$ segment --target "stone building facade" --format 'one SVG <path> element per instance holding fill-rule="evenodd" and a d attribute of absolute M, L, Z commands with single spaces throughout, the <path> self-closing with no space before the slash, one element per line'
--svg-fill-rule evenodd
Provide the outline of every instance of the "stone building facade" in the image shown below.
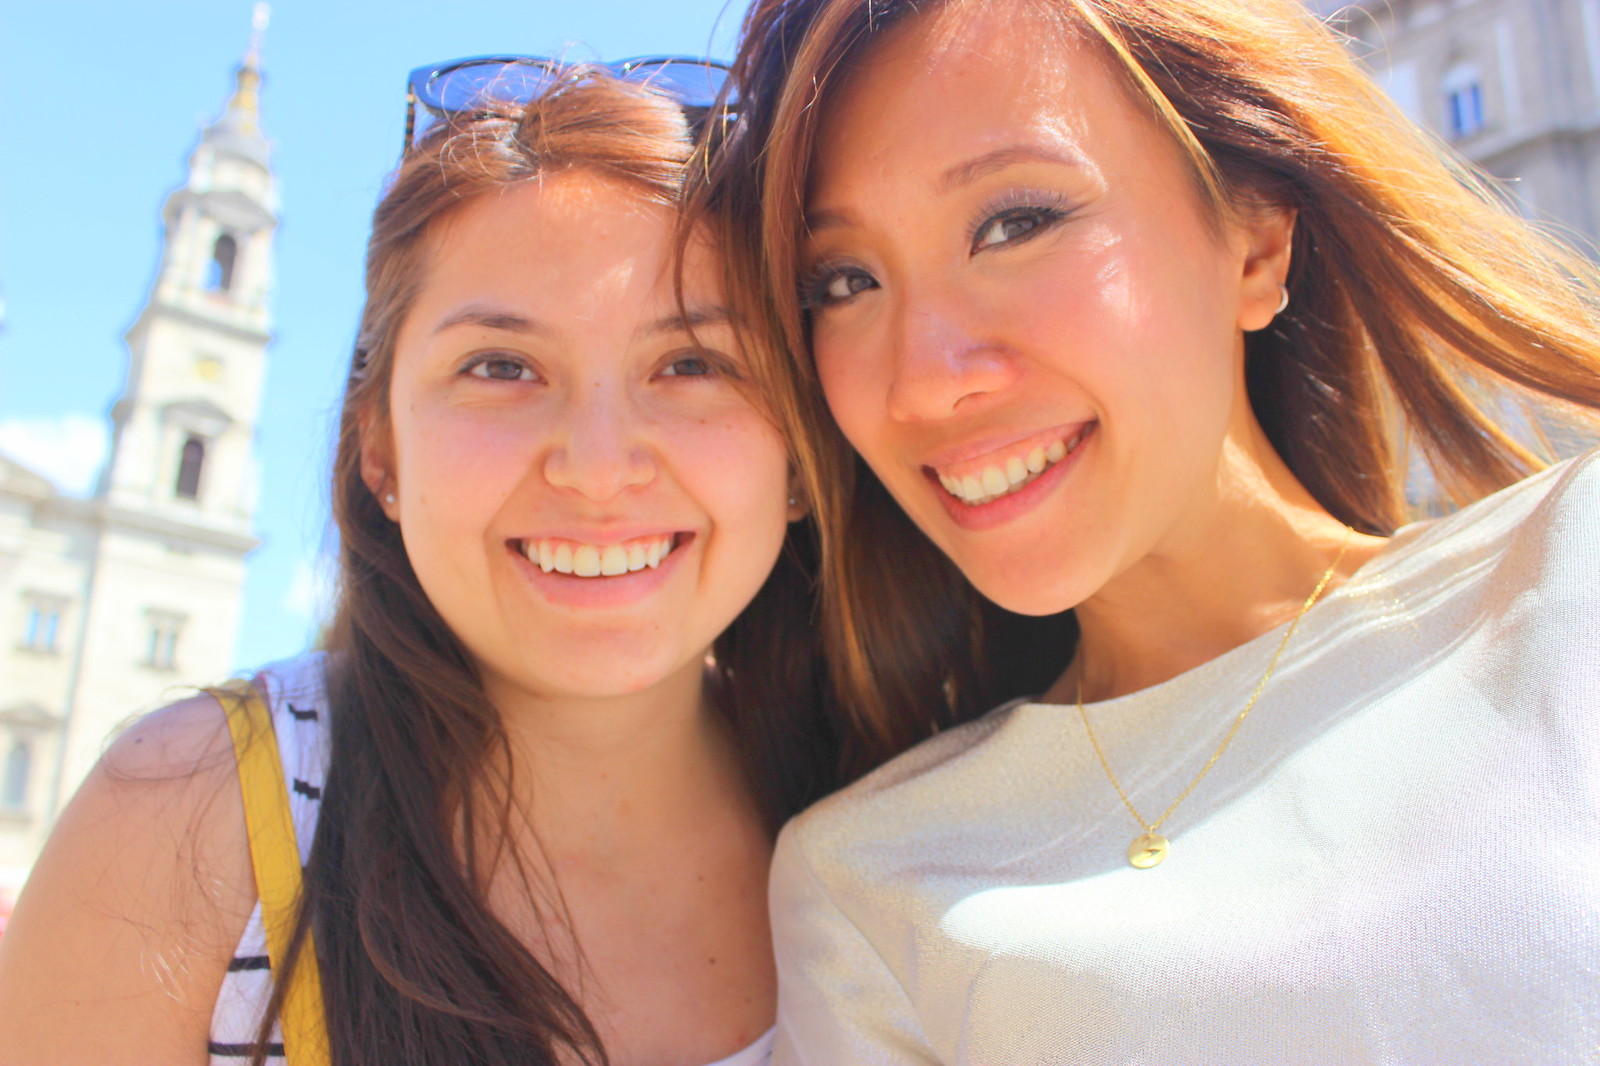
<path fill-rule="evenodd" d="M 1353 46 L 1402 110 L 1495 178 L 1527 215 L 1554 227 L 1594 256 L 1600 236 L 1600 7 L 1600 0 L 1360 0 L 1338 3 L 1320 0 L 1311 6 L 1351 37 Z"/>
<path fill-rule="evenodd" d="M 255 43 L 236 72 L 236 87 L 220 118 L 204 130 L 189 160 L 187 181 L 165 200 L 162 257 L 148 301 L 127 333 L 128 367 L 125 389 L 111 411 L 112 448 L 96 488 L 88 498 L 64 494 L 41 476 L 0 455 L 0 899 L 18 888 L 58 812 L 126 717 L 174 695 L 177 684 L 224 678 L 232 665 L 247 553 L 258 543 L 252 533 L 256 490 L 253 446 L 270 330 L 269 305 L 278 196 L 267 143 L 259 127 L 259 51 Z"/>

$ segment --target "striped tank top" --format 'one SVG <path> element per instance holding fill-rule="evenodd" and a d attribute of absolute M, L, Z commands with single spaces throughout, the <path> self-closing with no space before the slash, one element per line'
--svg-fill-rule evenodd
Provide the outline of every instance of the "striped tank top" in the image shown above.
<path fill-rule="evenodd" d="M 264 667 L 257 675 L 257 684 L 264 692 L 277 740 L 302 867 L 306 863 L 317 823 L 329 757 L 325 679 L 327 653 L 317 652 Z M 208 1044 L 210 1066 L 239 1066 L 250 1058 L 258 1028 L 273 990 L 265 932 L 259 901 L 252 911 L 225 976 L 213 1011 Z M 769 1066 L 775 1033 L 771 1029 L 752 1045 L 709 1066 Z M 269 1040 L 268 1066 L 285 1066 L 281 1031 L 275 1023 Z"/>
<path fill-rule="evenodd" d="M 329 754 L 324 677 L 327 654 L 318 652 L 268 666 L 257 675 L 257 685 L 264 691 L 278 745 L 301 864 L 307 861 L 319 813 Z M 213 1011 L 208 1046 L 211 1066 L 238 1066 L 251 1056 L 257 1031 L 273 989 L 260 902 L 256 902 L 228 968 Z M 281 1032 L 275 1024 L 270 1040 L 268 1064 L 284 1064 Z"/>

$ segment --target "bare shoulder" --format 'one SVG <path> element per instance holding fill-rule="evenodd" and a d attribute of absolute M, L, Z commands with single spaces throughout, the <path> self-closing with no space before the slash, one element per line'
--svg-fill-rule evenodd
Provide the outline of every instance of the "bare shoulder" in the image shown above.
<path fill-rule="evenodd" d="M 35 866 L 0 945 L 0 1032 L 6 1033 L 0 1066 L 75 1061 L 115 1064 L 141 1062 L 204 1063 L 210 1015 L 224 973 L 256 899 L 242 805 L 226 717 L 216 698 L 200 695 L 161 709 L 135 722 L 113 743 L 63 812 Z"/>

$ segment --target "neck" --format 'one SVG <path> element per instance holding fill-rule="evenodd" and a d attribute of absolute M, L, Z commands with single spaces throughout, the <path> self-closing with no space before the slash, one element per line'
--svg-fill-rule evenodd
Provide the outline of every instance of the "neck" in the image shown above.
<path fill-rule="evenodd" d="M 644 692 L 604 697 L 535 697 L 502 684 L 486 683 L 487 694 L 500 713 L 509 739 L 513 769 L 514 802 L 527 814 L 543 848 L 556 852 L 627 854 L 673 836 L 712 808 L 754 812 L 737 754 L 705 690 L 704 672 L 697 662 Z"/>
<path fill-rule="evenodd" d="M 1161 683 L 1200 665 L 1295 618 L 1348 539 L 1349 544 L 1323 595 L 1383 547 L 1382 539 L 1349 534 L 1344 524 L 1324 510 L 1295 478 L 1252 419 L 1225 442 L 1214 485 L 1207 488 L 1159 543 L 1077 608 L 1081 636 L 1075 658 L 1047 696 L 1050 702 L 1109 699 Z"/>

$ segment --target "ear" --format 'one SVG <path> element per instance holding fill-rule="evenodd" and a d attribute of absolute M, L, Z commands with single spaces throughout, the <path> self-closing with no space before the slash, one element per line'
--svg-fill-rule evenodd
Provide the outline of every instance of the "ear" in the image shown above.
<path fill-rule="evenodd" d="M 802 520 L 809 514 L 811 509 L 808 495 L 805 491 L 802 481 L 797 471 L 791 468 L 787 481 L 788 506 L 787 511 L 787 521 L 791 523 Z"/>
<path fill-rule="evenodd" d="M 393 474 L 392 448 L 386 425 L 380 427 L 371 412 L 367 411 L 359 417 L 360 473 L 362 480 L 390 521 L 397 522 L 399 515 L 396 480 Z"/>
<path fill-rule="evenodd" d="M 1284 205 L 1261 203 L 1244 208 L 1238 223 L 1240 234 L 1245 243 L 1238 318 L 1239 329 L 1248 332 L 1263 329 L 1270 325 L 1282 308 L 1291 258 L 1296 211 Z"/>

